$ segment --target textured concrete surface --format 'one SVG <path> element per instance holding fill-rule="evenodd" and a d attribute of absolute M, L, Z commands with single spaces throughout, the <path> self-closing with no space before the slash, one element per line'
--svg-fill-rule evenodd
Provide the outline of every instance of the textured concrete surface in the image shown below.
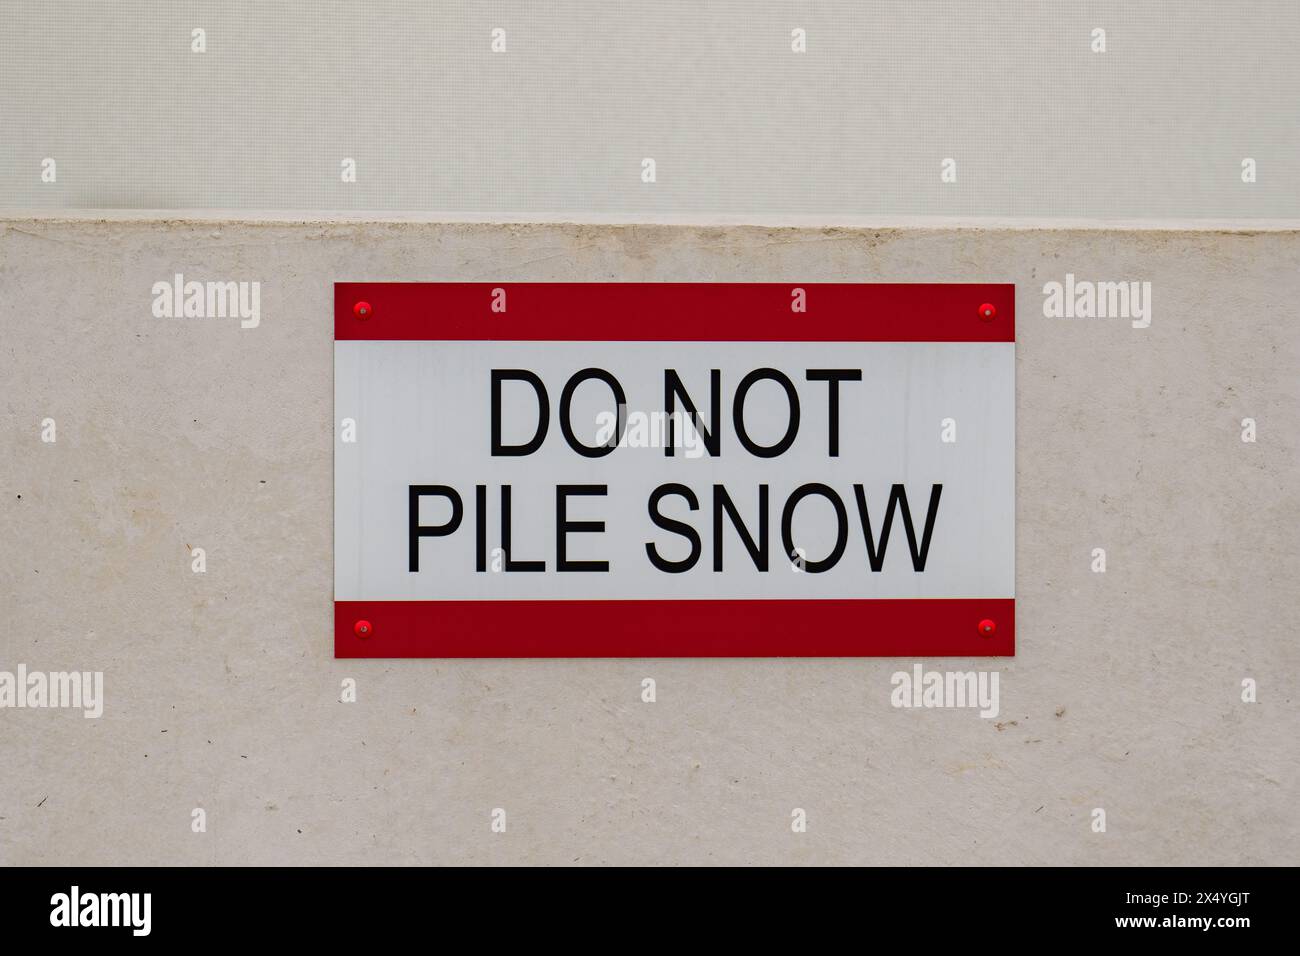
<path fill-rule="evenodd" d="M 756 228 L 0 221 L 0 669 L 104 670 L 107 702 L 99 721 L 68 710 L 0 710 L 0 863 L 777 863 L 1057 864 L 1296 863 L 1300 844 L 1296 757 L 1300 555 L 1300 234 L 1001 230 L 808 230 Z M 1017 524 L 1018 657 L 997 661 L 927 660 L 932 669 L 997 668 L 1003 714 L 891 708 L 889 676 L 912 660 L 545 661 L 333 661 L 331 656 L 331 293 L 333 280 L 1013 281 L 1018 284 Z M 236 319 L 154 319 L 150 287 L 179 271 L 191 278 L 262 282 L 262 325 L 242 331 Z M 1082 279 L 1151 281 L 1154 311 L 1147 330 L 1120 319 L 1044 319 L 1041 286 L 1070 272 Z M 191 573 L 190 546 L 207 549 L 207 573 Z M 359 701 L 339 703 L 341 680 L 357 680 Z M 1258 420 L 1258 443 L 1240 441 L 1242 418 Z M 1092 548 L 1107 549 L 1108 572 L 1091 573 Z M 1240 701 L 1242 679 L 1258 681 L 1258 703 Z M 658 681 L 657 703 L 639 700 L 645 676 Z M 494 807 L 507 809 L 507 833 L 490 832 Z M 790 832 L 794 807 L 807 810 L 808 832 Z M 191 810 L 207 811 L 207 833 L 191 833 Z M 39 440 L 44 418 L 57 420 L 57 443 Z M 1107 810 L 1107 833 L 1091 832 L 1095 807 Z"/>

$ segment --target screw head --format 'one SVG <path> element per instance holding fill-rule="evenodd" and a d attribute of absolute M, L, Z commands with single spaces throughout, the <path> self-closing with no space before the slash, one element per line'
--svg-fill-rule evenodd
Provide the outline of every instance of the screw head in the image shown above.
<path fill-rule="evenodd" d="M 991 637 L 996 631 L 996 623 L 990 619 L 984 619 L 979 622 L 978 629 L 982 637 Z"/>
<path fill-rule="evenodd" d="M 993 304 L 985 302 L 979 306 L 978 313 L 981 320 L 988 322 L 996 318 L 997 310 Z"/>
<path fill-rule="evenodd" d="M 354 626 L 354 632 L 356 636 L 362 639 L 367 639 L 373 634 L 373 628 L 371 624 L 368 620 L 358 620 Z"/>
<path fill-rule="evenodd" d="M 372 310 L 371 305 L 365 301 L 359 301 L 354 306 L 354 315 L 359 319 L 364 320 L 370 317 Z"/>

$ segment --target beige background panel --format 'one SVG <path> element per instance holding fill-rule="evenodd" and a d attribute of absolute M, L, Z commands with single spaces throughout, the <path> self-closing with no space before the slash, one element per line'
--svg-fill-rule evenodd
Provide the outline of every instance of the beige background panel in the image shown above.
<path fill-rule="evenodd" d="M 179 222 L 42 222 L 0 221 L 0 611 L 0 669 L 104 670 L 107 704 L 99 721 L 73 711 L 0 709 L 0 863 L 1295 863 L 1300 842 L 1295 751 L 1300 578 L 1300 321 L 1300 234 L 1004 230 L 895 230 Z M 333 661 L 331 637 L 332 282 L 339 280 L 1009 281 L 1018 284 L 1017 527 L 1018 657 L 996 661 L 925 660 L 933 668 L 995 667 L 1001 674 L 1001 716 L 890 707 L 890 675 L 910 660 L 498 661 Z M 235 320 L 155 320 L 150 287 L 179 271 L 191 278 L 262 282 L 262 325 L 242 331 Z M 1083 279 L 1151 281 L 1154 311 L 1148 330 L 1118 319 L 1043 319 L 1041 284 L 1070 272 Z M 190 573 L 189 545 L 207 549 L 207 574 Z M 1241 418 L 1259 420 L 1259 443 L 1240 442 Z M 342 678 L 358 680 L 358 703 L 338 703 Z M 1108 573 L 1089 572 L 1091 548 L 1107 548 Z M 1242 678 L 1259 681 L 1259 703 L 1240 702 Z M 508 833 L 489 831 L 491 808 L 508 810 Z M 807 809 L 808 833 L 790 832 L 791 808 Z M 1108 833 L 1090 832 L 1091 808 L 1107 809 Z M 644 676 L 658 681 L 658 703 L 639 702 Z M 44 417 L 58 420 L 57 444 L 38 440 Z M 208 811 L 208 833 L 190 832 L 192 808 Z"/>

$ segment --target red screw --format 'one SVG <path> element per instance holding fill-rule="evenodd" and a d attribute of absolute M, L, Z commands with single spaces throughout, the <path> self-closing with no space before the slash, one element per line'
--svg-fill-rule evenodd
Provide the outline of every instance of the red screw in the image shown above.
<path fill-rule="evenodd" d="M 984 321 L 991 321 L 997 316 L 997 309 L 993 304 L 985 302 L 979 306 L 979 317 Z"/>
<path fill-rule="evenodd" d="M 365 639 L 370 637 L 373 631 L 372 626 L 368 620 L 358 620 L 354 626 L 354 633 L 360 638 Z"/>
<path fill-rule="evenodd" d="M 996 631 L 996 623 L 990 619 L 984 619 L 979 622 L 978 628 L 980 635 L 986 637 L 991 637 Z"/>
<path fill-rule="evenodd" d="M 370 304 L 365 301 L 359 301 L 354 306 L 354 314 L 358 319 L 365 320 L 371 315 L 372 309 Z"/>

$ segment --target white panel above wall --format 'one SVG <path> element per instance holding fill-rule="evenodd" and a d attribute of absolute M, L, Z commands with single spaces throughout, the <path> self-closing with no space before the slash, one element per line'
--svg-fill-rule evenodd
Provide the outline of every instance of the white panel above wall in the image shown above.
<path fill-rule="evenodd" d="M 494 4 L 443 2 L 161 4 L 139 0 L 10 1 L 0 8 L 0 208 L 73 208 L 422 211 L 478 217 L 586 217 L 844 221 L 879 215 L 1257 219 L 1300 217 L 1300 5 L 1291 0 L 1205 5 L 1166 0 L 1078 5 L 959 0 L 871 3 L 836 0 L 813 3 L 698 2 Z"/>

